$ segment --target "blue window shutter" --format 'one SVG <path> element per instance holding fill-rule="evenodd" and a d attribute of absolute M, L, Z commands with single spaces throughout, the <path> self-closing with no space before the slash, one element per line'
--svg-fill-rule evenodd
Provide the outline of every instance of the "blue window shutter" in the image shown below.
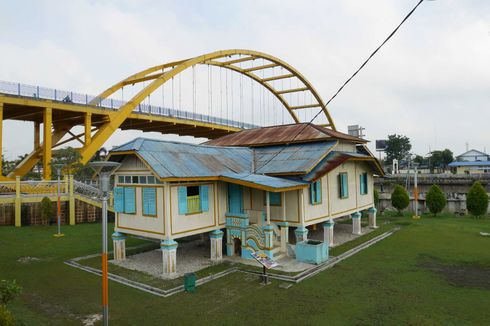
<path fill-rule="evenodd" d="M 122 187 L 115 187 L 114 190 L 113 195 L 114 193 L 114 211 L 117 212 L 124 212 L 124 188 Z"/>
<path fill-rule="evenodd" d="M 142 188 L 142 194 L 143 210 L 143 214 L 146 215 L 156 215 L 156 189 L 154 188 Z"/>
<path fill-rule="evenodd" d="M 200 192 L 201 210 L 202 212 L 206 212 L 209 211 L 208 189 L 208 188 L 207 184 L 203 186 L 200 186 Z"/>
<path fill-rule="evenodd" d="M 348 197 L 348 176 L 347 174 L 343 174 L 344 182 L 343 181 L 344 193 L 344 197 Z"/>
<path fill-rule="evenodd" d="M 275 205 L 279 206 L 281 203 L 281 193 L 273 192 L 269 192 L 270 205 Z"/>
<path fill-rule="evenodd" d="M 310 194 L 310 204 L 314 204 L 315 203 L 314 198 L 315 200 L 314 195 L 315 197 L 314 190 L 314 185 L 315 187 L 314 183 L 311 183 L 309 188 Z"/>
<path fill-rule="evenodd" d="M 368 192 L 368 174 L 366 173 L 363 174 L 364 178 L 364 189 L 366 195 Z"/>
<path fill-rule="evenodd" d="M 316 203 L 320 203 L 321 201 L 322 194 L 321 185 L 321 181 L 317 181 L 316 184 L 316 190 L 315 194 L 316 196 L 315 201 Z"/>
<path fill-rule="evenodd" d="M 125 213 L 134 214 L 136 213 L 136 205 L 135 188 L 133 187 L 125 187 L 124 190 L 124 211 Z"/>
<path fill-rule="evenodd" d="M 361 174 L 359 179 L 360 181 L 360 194 L 364 194 L 364 181 L 363 174 Z"/>
<path fill-rule="evenodd" d="M 178 189 L 178 198 L 179 214 L 181 215 L 185 215 L 187 212 L 187 187 L 183 186 L 180 186 Z"/>

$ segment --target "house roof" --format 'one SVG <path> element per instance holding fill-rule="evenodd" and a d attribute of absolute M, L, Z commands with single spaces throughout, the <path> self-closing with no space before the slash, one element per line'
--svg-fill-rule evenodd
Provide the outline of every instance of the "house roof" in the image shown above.
<path fill-rule="evenodd" d="M 162 180 L 173 181 L 184 180 L 188 181 L 199 180 L 220 180 L 249 186 L 270 191 L 283 191 L 302 188 L 306 187 L 311 180 L 312 170 L 317 177 L 320 173 L 325 173 L 349 159 L 366 160 L 374 164 L 378 161 L 368 153 L 344 152 L 332 152 L 339 141 L 333 139 L 308 143 L 296 143 L 285 146 L 278 145 L 257 147 L 240 147 L 203 145 L 139 138 L 111 150 L 108 159 L 115 161 L 121 161 L 125 155 L 136 155 Z"/>
<path fill-rule="evenodd" d="M 247 129 L 212 140 L 205 143 L 206 145 L 223 146 L 246 146 L 250 147 L 263 146 L 282 144 L 299 143 L 332 140 L 343 140 L 358 143 L 366 143 L 366 140 L 320 126 L 307 123 L 294 124 Z"/>
<path fill-rule="evenodd" d="M 340 151 L 331 151 L 320 163 L 316 165 L 314 169 L 300 179 L 310 182 L 315 180 L 347 161 L 350 160 L 366 161 L 372 170 L 374 174 L 384 175 L 384 172 L 378 161 L 372 156 L 361 153 L 348 152 Z"/>
<path fill-rule="evenodd" d="M 470 167 L 475 166 L 490 166 L 490 161 L 464 161 L 460 162 L 452 162 L 447 166 L 452 167 L 462 167 L 466 166 Z"/>

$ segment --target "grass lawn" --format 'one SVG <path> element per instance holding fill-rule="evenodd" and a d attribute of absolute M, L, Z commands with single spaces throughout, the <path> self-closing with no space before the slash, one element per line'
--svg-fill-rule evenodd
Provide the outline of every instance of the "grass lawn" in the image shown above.
<path fill-rule="evenodd" d="M 433 217 L 425 216 L 416 221 L 407 217 L 399 218 L 390 215 L 378 219 L 379 226 L 388 221 L 401 227 L 395 234 L 330 269 L 287 289 L 279 288 L 279 280 L 266 287 L 259 284 L 257 277 L 242 273 L 234 273 L 199 287 L 195 294 L 181 293 L 165 299 L 110 281 L 110 309 L 112 325 L 189 325 L 224 324 L 257 325 L 261 324 L 302 325 L 346 324 L 365 325 L 385 324 L 394 325 L 488 325 L 490 318 L 490 239 L 478 235 L 480 231 L 490 232 L 490 221 L 449 216 Z M 79 325 L 85 316 L 100 312 L 100 277 L 62 264 L 65 259 L 97 253 L 100 247 L 100 224 L 86 224 L 63 228 L 64 238 L 54 239 L 55 227 L 0 227 L 0 279 L 15 279 L 23 288 L 23 293 L 9 306 L 14 315 L 26 325 Z M 337 255 L 355 245 L 355 241 L 334 249 Z M 137 246 L 146 241 L 128 237 L 127 246 Z M 40 261 L 20 262 L 19 257 L 38 257 Z"/>

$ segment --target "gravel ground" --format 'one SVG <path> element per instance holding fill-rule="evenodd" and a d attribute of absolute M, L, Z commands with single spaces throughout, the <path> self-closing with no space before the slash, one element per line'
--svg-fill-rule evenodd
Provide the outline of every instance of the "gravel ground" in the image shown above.
<path fill-rule="evenodd" d="M 151 275 L 165 279 L 172 279 L 180 277 L 186 273 L 195 272 L 210 266 L 214 264 L 210 260 L 210 246 L 209 241 L 196 240 L 191 242 L 179 243 L 177 250 L 177 273 L 168 277 L 162 275 L 162 257 L 161 250 L 157 249 L 147 252 L 128 256 L 126 260 L 121 262 L 112 261 L 110 262 L 122 267 L 147 273 Z M 274 269 L 286 272 L 298 272 L 303 271 L 314 266 L 314 265 L 296 261 L 293 257 L 286 257 L 286 256 L 276 261 L 281 265 Z M 336 223 L 334 227 L 334 247 L 359 237 L 352 234 L 352 225 Z M 261 267 L 257 261 L 244 259 L 238 256 L 228 257 L 223 254 L 223 259 L 236 263 L 240 263 L 253 266 Z M 308 239 L 323 240 L 323 228 L 318 226 L 317 230 L 308 232 Z M 372 229 L 366 227 L 362 229 L 362 234 L 370 233 Z M 290 232 L 294 232 L 294 228 L 291 228 Z"/>
<path fill-rule="evenodd" d="M 210 252 L 209 243 L 206 243 L 200 240 L 179 244 L 177 251 L 177 273 L 168 277 L 162 275 L 162 254 L 160 249 L 156 249 L 151 251 L 133 255 L 126 258 L 126 260 L 121 262 L 111 261 L 112 263 L 125 268 L 144 272 L 154 276 L 160 277 L 166 279 L 172 279 L 180 277 L 186 273 L 195 272 L 210 266 L 214 264 L 210 261 Z"/>

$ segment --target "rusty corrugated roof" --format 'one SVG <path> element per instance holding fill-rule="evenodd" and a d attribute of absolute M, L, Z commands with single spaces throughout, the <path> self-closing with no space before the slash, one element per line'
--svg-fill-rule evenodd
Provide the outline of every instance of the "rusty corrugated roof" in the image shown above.
<path fill-rule="evenodd" d="M 206 142 L 205 145 L 222 146 L 245 146 L 250 147 L 272 145 L 294 143 L 299 143 L 332 140 L 336 139 L 349 141 L 357 143 L 366 143 L 366 140 L 355 137 L 320 126 L 305 123 L 295 124 L 275 126 L 242 130 L 242 131 L 228 135 Z"/>

